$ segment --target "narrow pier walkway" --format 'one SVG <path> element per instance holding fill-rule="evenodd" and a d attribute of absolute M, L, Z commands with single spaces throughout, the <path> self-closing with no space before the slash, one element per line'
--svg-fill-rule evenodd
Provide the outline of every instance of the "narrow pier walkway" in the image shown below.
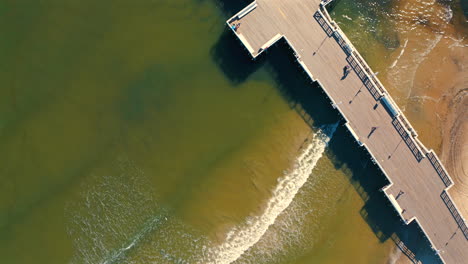
<path fill-rule="evenodd" d="M 382 189 L 405 224 L 416 220 L 434 249 L 444 263 L 468 263 L 468 229 L 465 221 L 447 191 L 454 184 L 432 149 L 428 151 L 417 137 L 416 133 L 376 76 L 329 15 L 324 7 L 329 1 L 311 0 L 257 0 L 226 22 L 254 58 L 258 56 L 280 39 L 284 38 L 292 48 L 298 62 L 312 79 L 318 82 L 333 104 L 347 121 L 346 125 L 358 144 L 366 148 L 391 183 Z"/>

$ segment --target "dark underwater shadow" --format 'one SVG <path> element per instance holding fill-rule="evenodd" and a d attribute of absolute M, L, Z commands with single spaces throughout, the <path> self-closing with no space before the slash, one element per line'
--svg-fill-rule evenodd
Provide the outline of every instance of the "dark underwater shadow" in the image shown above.
<path fill-rule="evenodd" d="M 227 77 L 227 78 L 232 84 L 237 85 L 243 82 L 263 65 L 264 57 L 254 60 L 250 56 L 237 38 L 233 35 L 231 31 L 226 28 L 215 45 L 211 48 L 210 53 L 212 58 L 218 66 Z"/>
<path fill-rule="evenodd" d="M 365 203 L 359 212 L 381 242 L 392 239 L 402 252 L 411 258 L 414 252 L 413 263 L 419 260 L 425 263 L 441 263 L 439 258 L 430 247 L 430 243 L 416 224 L 405 225 L 381 190 L 389 182 L 376 165 L 372 163 L 369 155 L 364 148 L 360 148 L 348 131 L 344 126 L 340 125 L 334 135 L 325 154 L 332 160 L 336 169 L 345 169 L 348 179 Z M 252 73 L 262 67 L 267 70 L 274 80 L 278 89 L 291 108 L 296 110 L 314 131 L 322 125 L 339 122 L 345 124 L 338 111 L 332 107 L 330 101 L 320 87 L 311 81 L 296 61 L 292 51 L 288 51 L 289 47 L 286 42 L 282 40 L 268 49 L 260 58 L 253 60 L 231 31 L 226 30 L 212 49 L 212 58 L 230 81 L 237 85 L 247 80 Z M 408 248 L 403 250 L 400 241 Z"/>
<path fill-rule="evenodd" d="M 245 7 L 249 4 L 253 2 L 255 0 L 214 0 L 219 9 L 220 7 L 221 11 L 227 15 L 226 19 L 227 19 L 235 14 Z"/>

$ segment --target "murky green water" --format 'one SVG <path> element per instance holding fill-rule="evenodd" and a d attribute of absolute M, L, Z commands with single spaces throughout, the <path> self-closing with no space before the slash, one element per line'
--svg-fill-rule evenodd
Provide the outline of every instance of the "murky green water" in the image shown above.
<path fill-rule="evenodd" d="M 0 104 L 0 254 L 2 263 L 204 263 L 214 260 L 237 259 L 236 263 L 347 263 L 385 263 L 393 246 L 389 235 L 401 226 L 378 189 L 386 182 L 339 123 L 339 118 L 318 88 L 312 86 L 294 66 L 285 50 L 280 47 L 272 50 L 273 56 L 253 63 L 233 36 L 225 31 L 224 19 L 247 3 L 209 0 L 145 1 L 49 1 L 32 2 L 5 1 L 1 3 L 0 28 L 1 91 Z M 225 241 L 230 230 L 237 230 L 235 239 Z M 282 205 L 286 209 L 281 213 L 277 212 Z M 305 185 L 295 186 L 302 179 Z"/>

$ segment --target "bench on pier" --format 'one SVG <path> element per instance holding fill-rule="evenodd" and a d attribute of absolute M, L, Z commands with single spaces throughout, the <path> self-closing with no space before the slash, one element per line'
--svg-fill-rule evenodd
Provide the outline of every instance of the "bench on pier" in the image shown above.
<path fill-rule="evenodd" d="M 381 98 L 381 100 L 382 104 L 387 111 L 388 111 L 392 118 L 394 118 L 398 116 L 399 114 L 398 112 L 390 101 L 385 96 Z"/>
<path fill-rule="evenodd" d="M 237 18 L 240 19 L 249 13 L 257 7 L 257 4 L 255 0 L 254 2 L 249 5 L 238 13 Z"/>

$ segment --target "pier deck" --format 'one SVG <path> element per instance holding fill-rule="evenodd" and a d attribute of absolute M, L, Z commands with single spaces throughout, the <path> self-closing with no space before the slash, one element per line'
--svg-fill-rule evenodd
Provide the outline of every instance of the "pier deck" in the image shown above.
<path fill-rule="evenodd" d="M 417 138 L 416 133 L 375 75 L 333 20 L 332 21 L 320 0 L 257 0 L 227 21 L 229 26 L 240 23 L 240 27 L 233 30 L 252 56 L 256 57 L 265 51 L 279 39 L 285 38 L 293 50 L 298 61 L 313 81 L 317 81 L 330 99 L 334 107 L 338 109 L 347 122 L 346 126 L 359 144 L 366 148 L 392 184 L 382 188 L 397 212 L 407 224 L 416 220 L 434 248 L 434 253 L 439 255 L 444 263 L 468 263 L 468 230 L 466 223 L 453 203 L 447 190 L 454 184 L 432 150 L 427 150 Z M 350 65 L 351 72 L 343 79 L 344 65 Z"/>

